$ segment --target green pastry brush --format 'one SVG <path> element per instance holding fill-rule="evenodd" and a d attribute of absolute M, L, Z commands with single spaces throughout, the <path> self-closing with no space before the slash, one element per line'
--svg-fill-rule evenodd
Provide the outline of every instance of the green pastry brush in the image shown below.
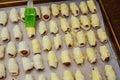
<path fill-rule="evenodd" d="M 27 34 L 29 38 L 34 38 L 36 34 L 36 11 L 34 7 L 33 6 L 33 1 L 32 0 L 28 0 L 27 7 L 25 10 L 25 14 L 24 12 L 25 18 L 25 23 Z"/>

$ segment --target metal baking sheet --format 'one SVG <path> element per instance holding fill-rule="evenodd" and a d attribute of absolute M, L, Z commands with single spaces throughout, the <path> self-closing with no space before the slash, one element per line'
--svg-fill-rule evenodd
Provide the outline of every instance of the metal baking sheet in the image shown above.
<path fill-rule="evenodd" d="M 95 48 L 97 52 L 97 63 L 95 64 L 91 64 L 86 60 L 85 59 L 84 65 L 81 66 L 76 64 L 73 59 L 73 56 L 72 49 L 69 49 L 66 47 L 67 46 L 63 43 L 62 49 L 61 49 L 57 51 L 55 50 L 53 46 L 52 45 L 52 50 L 55 51 L 56 51 L 58 57 L 59 63 L 57 68 L 55 69 L 50 68 L 47 62 L 46 58 L 47 52 L 42 51 L 41 56 L 42 54 L 44 65 L 45 65 L 45 69 L 42 71 L 38 71 L 34 69 L 31 71 L 27 73 L 29 73 L 33 75 L 35 79 L 36 80 L 37 80 L 39 75 L 42 74 L 46 74 L 44 75 L 48 78 L 46 79 L 50 79 L 50 74 L 51 72 L 55 72 L 59 75 L 60 79 L 61 80 L 62 80 L 63 72 L 66 69 L 71 70 L 74 74 L 76 70 L 79 69 L 82 71 L 86 79 L 87 80 L 91 80 L 90 75 L 93 68 L 94 67 L 98 67 L 100 71 L 103 78 L 103 80 L 106 80 L 105 73 L 104 75 L 104 70 L 103 70 L 105 65 L 108 64 L 112 65 L 115 71 L 117 76 L 117 80 L 120 80 L 120 75 L 119 77 L 120 71 L 120 69 L 116 58 L 114 49 L 112 47 L 110 40 L 109 40 L 107 44 L 101 44 L 98 40 L 97 46 Z M 32 50 L 31 47 L 31 40 L 29 39 L 28 38 L 26 34 L 25 28 L 25 24 L 23 22 L 19 21 L 19 23 L 14 24 L 10 22 L 10 18 L 6 26 L 7 28 L 8 26 L 10 33 L 11 37 L 11 41 L 15 42 L 17 47 L 18 47 L 18 45 L 19 41 L 16 41 L 14 40 L 12 31 L 13 27 L 17 24 L 21 27 L 23 34 L 23 40 L 29 43 L 30 51 L 30 55 L 28 57 L 32 59 L 33 54 L 34 55 L 31 50 Z M 109 62 L 104 62 L 100 59 L 99 48 L 100 45 L 107 45 L 109 47 L 111 56 Z M 68 67 L 63 65 L 60 61 L 60 57 L 61 51 L 65 50 L 67 49 L 69 50 L 70 54 L 71 54 L 72 64 Z M 17 59 L 19 66 L 20 72 L 19 76 L 14 77 L 18 80 L 24 80 L 25 76 L 25 74 L 28 74 L 24 72 L 22 64 L 22 60 L 21 59 L 22 57 L 18 54 L 15 58 Z M 105 29 L 105 25 L 104 24 L 103 19 L 99 5 L 97 1 L 98 0 L 95 0 L 97 7 L 98 10 L 97 13 L 100 19 L 101 24 L 101 28 Z M 70 4 L 73 1 L 62 1 L 60 2 L 54 2 L 39 4 L 35 4 L 35 6 L 39 7 L 43 5 L 47 6 L 48 4 L 49 6 L 53 3 L 59 4 L 64 3 Z M 62 41 L 64 37 L 64 33 L 61 31 L 60 27 L 59 18 L 56 18 L 52 17 L 52 19 L 56 20 L 58 24 L 59 28 L 59 34 L 62 35 Z M 4 61 L 6 68 L 7 68 L 8 60 L 9 58 L 6 53 L 5 56 L 6 57 L 2 60 L 0 60 L 0 61 Z M 41 50 L 42 48 L 42 36 L 38 34 L 38 29 L 35 29 L 37 30 L 37 37 L 35 38 L 39 39 L 39 40 L 41 44 Z M 8 15 L 12 7 L 10 7 L 8 8 L 1 8 L 0 10 L 5 10 Z M 86 54 L 85 51 L 86 53 L 86 48 L 91 46 L 87 43 L 86 47 L 82 47 L 81 49 L 84 53 L 84 55 Z M 6 80 L 12 80 L 13 77 L 9 75 L 8 68 L 7 71 L 7 75 Z M 55 35 L 50 34 L 50 32 L 49 31 L 47 35 L 51 38 L 53 44 L 53 38 Z M 20 8 L 25 7 L 26 7 L 25 5 L 23 6 L 17 6 L 15 7 L 19 13 L 20 9 Z M 83 0 L 74 0 L 74 2 L 76 2 L 79 6 L 79 3 Z M 38 23 L 43 19 L 41 19 L 37 21 L 37 28 L 38 28 Z M 5 45 L 7 45 L 7 43 L 2 43 L 0 40 L 0 44 Z M 47 27 L 49 30 L 48 26 L 48 22 L 46 22 L 47 26 Z M 0 26 L 0 31 L 2 28 L 2 26 Z M 70 16 L 68 19 L 69 22 L 70 18 Z M 96 30 L 94 30 L 95 32 L 96 34 Z M 70 15 L 71 17 L 71 14 Z M 79 19 L 79 16 L 78 17 Z"/>

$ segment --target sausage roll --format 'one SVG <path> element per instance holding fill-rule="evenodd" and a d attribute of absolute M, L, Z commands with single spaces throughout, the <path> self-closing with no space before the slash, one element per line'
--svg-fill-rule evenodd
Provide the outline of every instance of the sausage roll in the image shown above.
<path fill-rule="evenodd" d="M 13 31 L 14 39 L 18 41 L 21 41 L 23 37 L 22 32 L 19 26 L 20 25 L 15 25 L 15 28 L 14 26 Z"/>
<path fill-rule="evenodd" d="M 61 80 L 74 80 L 74 78 L 72 72 L 69 70 L 65 70 L 63 74 L 63 79 Z"/>
<path fill-rule="evenodd" d="M 85 30 L 89 30 L 91 27 L 90 19 L 85 15 L 81 15 L 80 17 L 81 27 Z"/>
<path fill-rule="evenodd" d="M 44 35 L 47 34 L 47 30 L 46 25 L 44 21 L 40 21 L 39 23 L 39 27 L 38 30 L 40 34 L 40 35 Z"/>
<path fill-rule="evenodd" d="M 21 41 L 18 46 L 18 52 L 21 56 L 25 56 L 29 55 L 29 50 L 28 43 L 24 41 Z"/>
<path fill-rule="evenodd" d="M 84 15 L 88 14 L 89 11 L 87 5 L 85 1 L 81 1 L 79 6 L 82 14 L 86 14 Z"/>
<path fill-rule="evenodd" d="M 0 65 L 0 79 L 4 79 L 6 76 L 6 71 L 4 63 L 1 62 Z"/>
<path fill-rule="evenodd" d="M 58 73 L 52 72 L 50 78 L 50 80 L 60 80 L 59 76 L 56 74 Z"/>
<path fill-rule="evenodd" d="M 84 56 L 81 50 L 79 49 L 81 48 L 74 48 L 73 51 L 73 56 L 76 63 L 76 64 L 80 65 L 78 64 L 83 64 L 84 62 Z"/>
<path fill-rule="evenodd" d="M 71 16 L 71 20 L 70 23 L 71 21 L 71 26 L 75 32 L 79 31 L 80 29 L 80 23 L 77 17 L 73 16 Z"/>
<path fill-rule="evenodd" d="M 94 31 L 91 30 L 87 32 L 87 38 L 90 45 L 91 46 L 93 47 L 97 45 L 97 41 Z"/>
<path fill-rule="evenodd" d="M 82 31 L 77 32 L 77 38 L 76 36 L 77 40 L 77 41 L 80 47 L 81 47 L 85 46 L 87 41 L 86 36 L 84 32 L 85 31 L 80 30 Z"/>
<path fill-rule="evenodd" d="M 26 80 L 34 80 L 33 76 L 30 74 L 26 74 L 25 79 Z"/>
<path fill-rule="evenodd" d="M 51 17 L 50 16 L 51 14 L 49 6 L 41 6 L 40 9 L 41 9 L 42 19 L 46 21 L 50 20 Z"/>
<path fill-rule="evenodd" d="M 100 50 L 101 58 L 103 61 L 108 61 L 110 57 L 110 53 L 108 47 L 104 45 L 102 46 L 100 46 Z"/>
<path fill-rule="evenodd" d="M 57 68 L 58 64 L 58 60 L 55 52 L 53 51 L 49 51 L 47 55 L 47 59 L 49 66 L 53 68 Z"/>
<path fill-rule="evenodd" d="M 8 61 L 8 68 L 9 72 L 12 76 L 16 76 L 19 75 L 19 69 L 18 64 L 15 58 L 10 58 Z"/>
<path fill-rule="evenodd" d="M 1 45 L 0 46 L 0 59 L 4 58 L 5 54 L 5 46 Z"/>
<path fill-rule="evenodd" d="M 102 29 L 98 29 L 97 32 L 98 37 L 100 41 L 104 43 L 108 41 L 107 35 L 105 31 Z"/>
<path fill-rule="evenodd" d="M 55 20 L 50 20 L 49 23 L 49 27 L 50 33 L 55 34 L 58 32 L 58 28 L 57 23 Z"/>
<path fill-rule="evenodd" d="M 74 16 L 78 16 L 80 13 L 79 7 L 78 7 L 76 3 L 72 2 L 71 4 L 70 2 L 70 9 L 72 13 Z"/>
<path fill-rule="evenodd" d="M 97 11 L 96 4 L 95 6 L 94 0 L 88 0 L 87 3 L 89 9 L 91 13 L 96 13 Z"/>
<path fill-rule="evenodd" d="M 62 63 L 67 66 L 69 66 L 71 63 L 71 59 L 70 54 L 68 50 L 63 50 L 65 51 L 62 51 L 60 58 Z"/>
<path fill-rule="evenodd" d="M 59 34 L 56 34 L 55 38 L 54 36 L 54 46 L 56 50 L 60 49 L 62 46 L 62 38 Z"/>
<path fill-rule="evenodd" d="M 61 15 L 64 17 L 68 17 L 69 15 L 69 8 L 67 4 L 63 3 L 60 5 Z"/>
<path fill-rule="evenodd" d="M 104 71 L 107 78 L 107 80 L 117 80 L 117 77 L 115 72 L 112 66 L 110 65 L 106 65 Z"/>
<path fill-rule="evenodd" d="M 6 52 L 9 57 L 15 57 L 17 54 L 17 49 L 15 43 L 11 41 L 11 42 L 8 43 L 6 48 Z"/>
<path fill-rule="evenodd" d="M 2 28 L 1 33 L 1 40 L 4 42 L 9 42 L 10 40 L 10 33 L 7 27 L 3 27 L 5 28 Z"/>
<path fill-rule="evenodd" d="M 88 48 L 86 49 L 87 57 L 88 61 L 93 64 L 96 63 L 97 59 L 95 50 L 92 48 Z"/>
<path fill-rule="evenodd" d="M 65 33 L 69 31 L 70 31 L 70 27 L 68 21 L 67 23 L 67 19 L 63 18 L 61 18 L 60 21 L 60 25 L 63 32 Z"/>
<path fill-rule="evenodd" d="M 39 74 L 38 80 L 46 80 L 46 79 L 45 75 L 41 74 L 40 76 Z"/>
<path fill-rule="evenodd" d="M 70 33 L 67 33 L 66 35 L 65 33 L 64 40 L 67 47 L 72 48 L 74 46 L 74 42 Z"/>
<path fill-rule="evenodd" d="M 93 28 L 99 28 L 100 26 L 100 22 L 99 18 L 97 14 L 91 14 L 91 24 Z"/>
<path fill-rule="evenodd" d="M 0 25 L 5 26 L 7 22 L 8 19 L 7 14 L 5 11 L 0 11 Z"/>
<path fill-rule="evenodd" d="M 34 7 L 36 11 L 36 17 L 39 19 L 41 17 L 39 8 L 35 7 Z"/>
<path fill-rule="evenodd" d="M 97 67 L 94 67 L 92 71 L 91 76 L 92 80 L 103 80 L 99 70 Z"/>
<path fill-rule="evenodd" d="M 52 44 L 51 40 L 48 36 L 44 36 L 42 39 L 43 50 L 48 51 L 52 49 Z"/>
<path fill-rule="evenodd" d="M 75 74 L 75 80 L 85 80 L 85 78 L 83 74 L 80 70 L 77 70 Z"/>
<path fill-rule="evenodd" d="M 20 15 L 21 21 L 25 22 L 23 21 L 25 21 L 24 11 L 25 13 L 25 8 L 21 8 L 20 11 Z"/>
<path fill-rule="evenodd" d="M 19 18 L 18 13 L 16 9 L 17 8 L 12 8 L 10 12 L 9 19 L 10 17 L 11 22 L 15 23 L 19 21 Z"/>
<path fill-rule="evenodd" d="M 41 55 L 37 54 L 33 56 L 33 60 L 34 66 L 36 70 L 43 70 L 44 68 L 43 60 Z"/>
<path fill-rule="evenodd" d="M 23 68 L 25 72 L 29 71 L 33 69 L 34 65 L 31 59 L 27 57 L 22 57 L 22 60 Z"/>
<path fill-rule="evenodd" d="M 51 7 L 51 11 L 53 16 L 55 17 L 59 16 L 60 10 L 60 6 L 56 4 L 52 4 Z"/>
<path fill-rule="evenodd" d="M 32 52 L 35 54 L 41 53 L 41 49 L 39 40 L 37 39 L 33 39 L 32 42 Z"/>

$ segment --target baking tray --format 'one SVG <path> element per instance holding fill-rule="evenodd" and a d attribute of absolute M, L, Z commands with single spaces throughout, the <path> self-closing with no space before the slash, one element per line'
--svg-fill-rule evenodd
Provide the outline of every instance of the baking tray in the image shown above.
<path fill-rule="evenodd" d="M 116 73 L 117 77 L 118 80 L 120 80 L 120 75 L 119 77 L 120 71 L 119 65 L 117 59 L 117 58 L 115 51 L 115 50 L 112 46 L 110 39 L 109 39 L 107 44 L 101 44 L 99 41 L 98 44 L 95 48 L 97 52 L 97 63 L 95 64 L 91 64 L 86 60 L 85 59 L 84 65 L 81 66 L 76 64 L 73 59 L 72 54 L 72 49 L 68 49 L 63 43 L 63 48 L 58 51 L 55 50 L 53 46 L 52 49 L 52 50 L 56 51 L 58 58 L 59 62 L 58 67 L 57 69 L 50 68 L 47 62 L 46 58 L 47 52 L 42 51 L 41 56 L 42 54 L 44 64 L 45 66 L 45 70 L 41 71 L 37 71 L 34 69 L 31 71 L 27 73 L 31 73 L 34 76 L 35 80 L 37 80 L 39 75 L 42 74 L 46 74 L 44 75 L 48 78 L 46 79 L 50 79 L 50 74 L 51 72 L 55 72 L 59 75 L 60 79 L 61 80 L 62 80 L 63 72 L 66 69 L 71 70 L 74 74 L 76 70 L 79 69 L 82 71 L 85 76 L 86 80 L 91 80 L 90 75 L 93 68 L 94 67 L 98 67 L 100 71 L 103 78 L 103 80 L 106 80 L 104 72 L 104 70 L 103 70 L 105 65 L 108 64 L 112 65 Z M 102 45 L 107 45 L 110 50 L 111 58 L 110 56 L 110 61 L 108 62 L 104 62 L 100 59 L 100 55 L 97 50 L 99 50 L 99 46 Z M 62 50 L 66 50 L 67 48 L 69 51 L 71 55 L 72 63 L 73 64 L 68 67 L 63 65 L 60 61 L 60 55 Z M 31 47 L 31 40 L 29 39 L 28 38 L 26 34 L 25 27 L 24 23 L 20 21 L 19 20 L 19 24 L 22 30 L 23 34 L 23 40 L 29 43 L 30 51 L 30 55 L 28 57 L 32 59 L 33 54 L 34 55 L 31 50 L 32 50 Z M 19 80 L 24 80 L 25 74 L 28 74 L 23 71 L 21 56 L 18 54 L 16 57 L 16 58 L 19 63 L 20 72 L 19 76 L 14 77 Z M 13 28 L 16 24 L 11 23 L 10 20 L 9 20 L 6 26 L 7 27 L 9 28 L 10 33 L 11 37 L 11 41 L 15 42 L 17 47 L 18 47 L 18 45 L 19 41 L 15 41 L 13 37 L 12 30 Z M 95 0 L 97 5 L 98 11 L 97 13 L 100 19 L 101 24 L 101 28 L 102 28 L 107 31 L 104 24 L 103 18 L 98 2 Z M 39 7 L 43 5 L 51 5 L 53 3 L 61 4 L 62 3 L 66 3 L 68 4 L 72 2 L 72 1 L 62 1 L 60 2 L 52 2 L 39 4 L 35 4 L 35 6 Z M 64 37 L 63 38 L 64 33 L 61 31 L 60 27 L 59 20 L 60 19 L 52 17 L 53 20 L 54 18 L 57 22 L 59 27 L 59 34 L 62 35 L 62 40 Z M 6 8 L 1 8 L 0 10 L 5 10 L 9 15 L 10 10 L 14 7 L 8 7 Z M 0 60 L 5 62 L 5 66 L 7 67 L 8 62 L 8 58 L 9 58 L 6 54 L 5 57 L 3 60 Z M 7 68 L 7 75 L 6 79 L 8 80 L 12 80 L 13 76 L 12 78 L 9 73 Z M 39 39 L 40 43 L 42 43 L 42 38 L 39 34 L 37 30 L 37 37 L 35 38 Z M 81 48 L 81 49 L 84 53 L 85 56 L 86 48 L 87 47 L 90 47 L 87 43 L 86 47 L 85 47 Z M 50 33 L 49 31 L 47 35 L 51 38 L 52 42 L 53 41 L 53 37 L 56 36 L 51 34 Z M 21 7 L 27 7 L 24 5 L 22 6 L 16 6 L 17 11 L 19 12 Z M 80 1 L 83 1 L 81 0 L 77 0 L 73 1 L 75 2 L 79 5 Z M 37 29 L 38 27 L 38 23 L 43 19 L 41 19 L 37 21 Z M 4 43 L 0 42 L 0 44 L 7 45 L 7 43 Z M 48 22 L 46 22 L 47 26 L 48 29 Z M 3 26 L 0 26 L 0 31 L 2 27 Z M 70 16 L 68 19 L 69 22 L 70 18 Z M 109 32 L 107 32 L 108 34 L 109 37 Z M 94 30 L 95 32 L 97 31 L 95 30 Z"/>

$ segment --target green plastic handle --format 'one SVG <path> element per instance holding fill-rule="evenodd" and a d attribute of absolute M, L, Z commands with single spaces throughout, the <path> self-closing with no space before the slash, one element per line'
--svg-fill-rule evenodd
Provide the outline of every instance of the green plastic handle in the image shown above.
<path fill-rule="evenodd" d="M 25 14 L 25 23 L 26 27 L 36 27 L 36 12 L 35 8 L 26 8 L 25 11 L 24 16 Z"/>

